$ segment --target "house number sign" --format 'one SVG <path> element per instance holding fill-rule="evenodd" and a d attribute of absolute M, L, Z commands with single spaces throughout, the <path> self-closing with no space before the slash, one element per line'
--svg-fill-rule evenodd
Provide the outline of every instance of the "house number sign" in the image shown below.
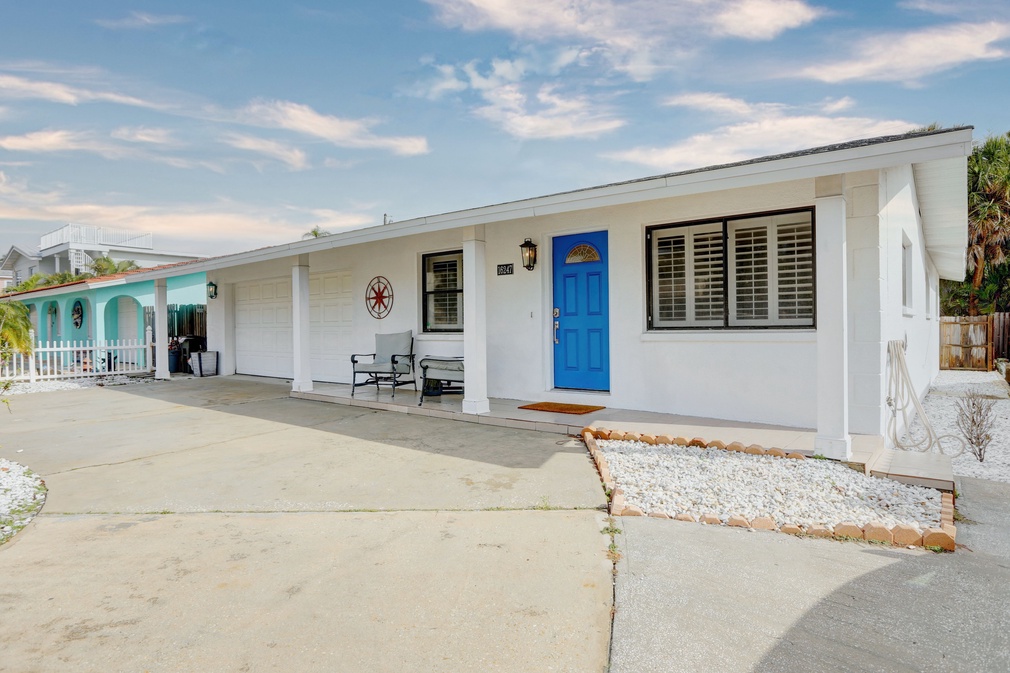
<path fill-rule="evenodd" d="M 376 276 L 371 280 L 366 289 L 365 298 L 366 307 L 372 317 L 378 319 L 382 319 L 388 315 L 393 305 L 393 291 L 390 282 L 384 276 Z"/>
<path fill-rule="evenodd" d="M 514 268 L 514 264 L 508 263 L 510 264 L 497 264 L 497 276 L 513 275 Z"/>

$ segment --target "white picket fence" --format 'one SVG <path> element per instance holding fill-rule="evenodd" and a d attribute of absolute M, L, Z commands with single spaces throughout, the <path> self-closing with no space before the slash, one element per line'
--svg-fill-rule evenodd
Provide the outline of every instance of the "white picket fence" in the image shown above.
<path fill-rule="evenodd" d="M 36 345 L 30 354 L 15 353 L 0 362 L 0 380 L 25 381 L 71 379 L 119 374 L 129 375 L 151 372 L 153 368 L 152 335 L 148 327 L 145 341 L 128 340 L 36 342 L 32 331 L 31 339 Z"/>

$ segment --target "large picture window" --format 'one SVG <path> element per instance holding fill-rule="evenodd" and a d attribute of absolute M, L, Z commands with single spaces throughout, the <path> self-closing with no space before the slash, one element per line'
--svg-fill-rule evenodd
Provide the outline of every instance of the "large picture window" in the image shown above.
<path fill-rule="evenodd" d="M 423 255 L 423 332 L 463 332 L 463 267 L 462 250 L 443 253 Z"/>
<path fill-rule="evenodd" d="M 815 315 L 813 212 L 806 210 L 738 217 L 706 222 L 650 227 L 646 236 L 649 291 L 648 321 L 650 329 L 774 327 L 813 327 Z"/>

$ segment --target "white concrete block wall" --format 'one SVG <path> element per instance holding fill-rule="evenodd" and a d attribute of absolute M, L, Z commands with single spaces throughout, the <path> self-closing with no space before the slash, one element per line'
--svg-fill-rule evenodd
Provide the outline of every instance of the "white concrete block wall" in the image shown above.
<path fill-rule="evenodd" d="M 880 202 L 877 170 L 845 175 L 845 194 L 848 205 L 847 217 L 848 231 L 849 275 L 849 412 L 850 432 L 858 434 L 882 434 L 883 430 L 880 406 L 883 401 L 883 365 L 887 346 L 882 342 L 880 329 L 884 318 L 882 237 L 879 218 Z"/>

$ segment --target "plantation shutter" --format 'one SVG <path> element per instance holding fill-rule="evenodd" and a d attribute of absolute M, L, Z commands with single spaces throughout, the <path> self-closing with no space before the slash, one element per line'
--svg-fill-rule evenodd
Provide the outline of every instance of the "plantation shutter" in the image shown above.
<path fill-rule="evenodd" d="M 730 289 L 729 326 L 813 325 L 814 313 L 814 259 L 812 223 L 809 211 L 728 221 L 730 256 L 729 265 Z"/>
<path fill-rule="evenodd" d="M 659 327 L 688 326 L 722 326 L 724 318 L 724 292 L 723 263 L 724 253 L 721 224 L 677 227 L 657 237 L 653 249 L 654 282 L 653 287 L 653 325 Z"/>

